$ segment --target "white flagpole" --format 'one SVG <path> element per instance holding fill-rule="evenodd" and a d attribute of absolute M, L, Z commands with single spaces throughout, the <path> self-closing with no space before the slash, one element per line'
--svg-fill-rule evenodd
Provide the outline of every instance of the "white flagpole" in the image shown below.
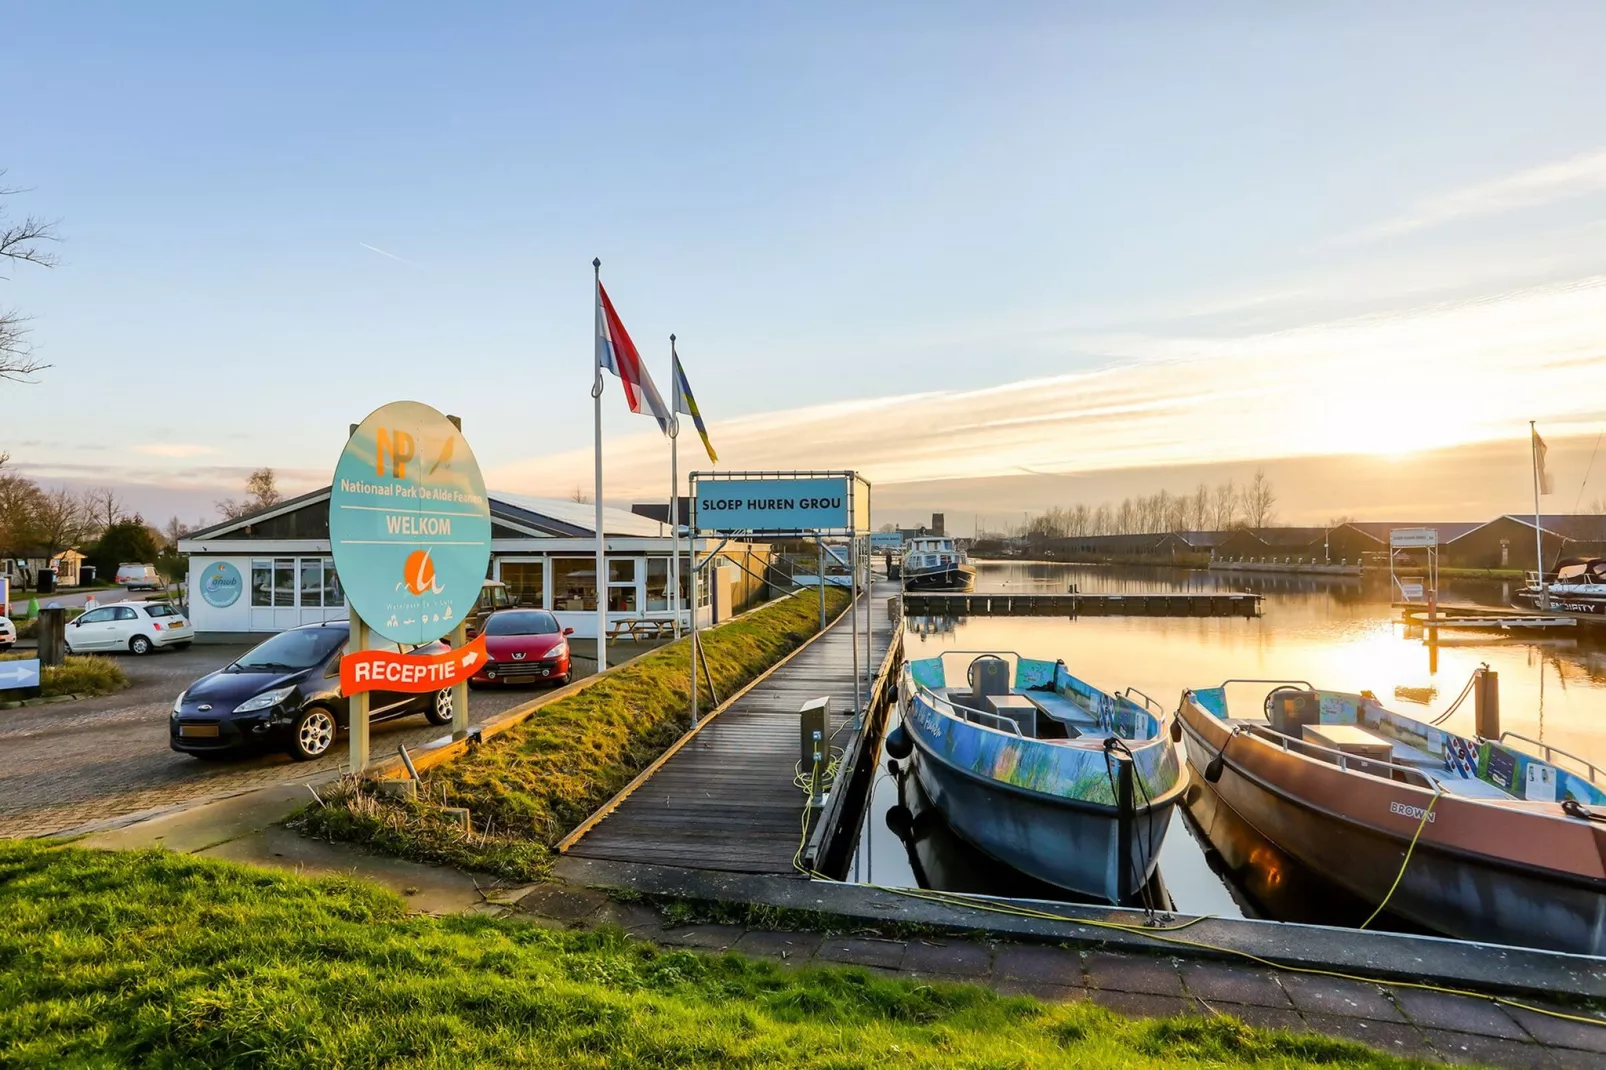
<path fill-rule="evenodd" d="M 1540 590 L 1539 609 L 1549 610 L 1548 596 L 1543 565 L 1542 537 L 1540 522 L 1540 480 L 1536 425 L 1534 421 L 1530 421 L 1530 442 L 1532 469 L 1534 488 L 1534 522 L 1536 541 L 1536 562 Z"/>
<path fill-rule="evenodd" d="M 679 523 L 678 500 L 678 416 L 676 401 L 678 394 L 678 375 L 674 363 L 675 334 L 670 334 L 672 353 L 671 380 L 671 421 L 670 426 L 671 448 L 671 491 L 669 507 L 672 541 L 672 552 L 669 571 L 670 593 L 670 605 L 673 621 L 673 634 L 677 640 L 681 634 L 679 590 Z"/>
<path fill-rule="evenodd" d="M 595 371 L 592 392 L 594 403 L 595 516 L 596 562 L 595 590 L 597 617 L 596 656 L 596 670 L 599 674 L 606 669 L 607 591 L 607 578 L 605 567 L 603 504 L 602 409 L 601 399 L 604 388 L 601 364 L 602 328 L 603 317 L 600 284 L 600 258 L 594 258 L 595 348 Z"/>

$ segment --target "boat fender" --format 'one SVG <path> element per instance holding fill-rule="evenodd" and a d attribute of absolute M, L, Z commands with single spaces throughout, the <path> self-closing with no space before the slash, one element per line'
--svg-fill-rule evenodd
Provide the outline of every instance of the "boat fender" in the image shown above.
<path fill-rule="evenodd" d="M 1180 719 L 1174 717 L 1170 726 L 1170 737 L 1173 743 L 1181 742 L 1182 738 L 1182 727 Z"/>
<path fill-rule="evenodd" d="M 905 759 L 911 754 L 913 745 L 912 740 L 905 726 L 900 724 L 887 734 L 885 746 L 886 752 L 891 756 L 898 759 Z"/>
<path fill-rule="evenodd" d="M 1238 725 L 1232 729 L 1215 757 L 1208 763 L 1204 773 L 1206 781 L 1212 784 L 1218 783 L 1224 769 L 1226 748 L 1241 731 L 1246 730 L 1246 726 Z"/>

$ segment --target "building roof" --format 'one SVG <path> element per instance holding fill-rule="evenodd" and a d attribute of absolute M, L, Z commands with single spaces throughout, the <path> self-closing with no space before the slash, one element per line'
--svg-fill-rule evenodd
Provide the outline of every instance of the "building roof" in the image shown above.
<path fill-rule="evenodd" d="M 1344 525 L 1376 539 L 1383 547 L 1388 545 L 1390 531 L 1398 529 L 1423 528 L 1437 530 L 1441 544 L 1446 543 L 1480 527 L 1484 526 L 1484 522 L 1390 522 L 1352 521 Z"/>
<path fill-rule="evenodd" d="M 1578 542 L 1601 543 L 1606 542 L 1606 514 L 1540 514 L 1539 519 L 1540 529 L 1569 541 Z M 1514 523 L 1530 530 L 1534 527 L 1534 515 L 1506 514 L 1488 523 L 1474 526 L 1473 530 L 1478 530 L 1493 524 L 1503 522 Z"/>
<path fill-rule="evenodd" d="M 487 492 L 493 520 L 524 529 L 535 535 L 576 538 L 595 536 L 595 505 L 570 500 L 535 497 L 491 490 Z M 330 487 L 324 487 L 277 503 L 273 506 L 187 534 L 181 541 L 181 550 L 186 544 L 223 537 L 270 519 L 326 503 L 330 496 Z M 665 525 L 627 510 L 603 506 L 603 524 L 606 535 L 632 537 L 659 537 L 667 534 Z"/>
<path fill-rule="evenodd" d="M 1328 529 L 1324 527 L 1266 527 L 1247 529 L 1269 547 L 1306 547 L 1323 539 Z"/>

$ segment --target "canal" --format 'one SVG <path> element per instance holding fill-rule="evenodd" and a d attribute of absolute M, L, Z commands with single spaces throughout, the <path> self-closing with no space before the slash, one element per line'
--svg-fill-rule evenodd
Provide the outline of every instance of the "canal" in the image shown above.
<path fill-rule="evenodd" d="M 1196 570 L 1023 563 L 980 563 L 977 593 L 1065 592 L 1072 584 L 1082 593 L 1254 591 L 1264 595 L 1262 617 L 1031 617 L 909 618 L 904 653 L 911 660 L 949 651 L 1011 651 L 1031 658 L 1063 659 L 1072 673 L 1109 692 L 1135 686 L 1173 712 L 1184 688 L 1214 686 L 1229 678 L 1302 679 L 1318 687 L 1373 692 L 1386 704 L 1412 717 L 1436 716 L 1453 702 L 1477 666 L 1486 663 L 1500 675 L 1502 727 L 1606 765 L 1606 629 L 1578 628 L 1576 634 L 1447 632 L 1433 645 L 1396 621 L 1387 576 L 1345 577 L 1225 574 Z M 1209 786 L 1194 775 L 1187 813 L 1178 807 L 1161 856 L 1159 885 L 1150 897 L 1183 913 L 1356 925 L 1374 905 L 1359 903 L 1281 854 L 1246 827 L 1211 828 L 1232 846 L 1221 852 L 1210 849 L 1198 822 L 1232 821 L 1231 811 L 1212 807 Z M 1066 894 L 1001 867 L 954 837 L 907 770 L 895 776 L 881 755 L 870 804 L 847 878 L 871 883 L 1042 899 L 1070 899 Z M 1488 581 L 1443 582 L 1440 600 L 1509 605 L 1511 585 Z M 1471 736 L 1474 712 L 1468 700 L 1444 727 Z M 1237 701 L 1253 700 L 1266 689 L 1247 689 Z"/>

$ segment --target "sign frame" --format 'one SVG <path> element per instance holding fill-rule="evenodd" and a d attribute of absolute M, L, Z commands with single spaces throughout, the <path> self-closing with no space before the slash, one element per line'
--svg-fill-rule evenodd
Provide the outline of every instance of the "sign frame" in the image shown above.
<path fill-rule="evenodd" d="M 859 536 L 867 533 L 870 525 L 871 484 L 856 472 L 848 470 L 795 470 L 791 471 L 692 471 L 688 477 L 691 500 L 690 526 L 693 532 L 731 536 L 742 535 L 761 535 L 771 537 Z M 775 526 L 723 525 L 716 527 L 707 526 L 698 511 L 704 495 L 698 484 L 716 487 L 722 483 L 758 484 L 773 483 L 777 489 L 788 484 L 822 483 L 829 480 L 842 480 L 846 499 L 840 523 L 823 525 L 788 523 Z M 805 510 L 793 509 L 788 519 L 794 520 Z M 750 515 L 748 510 L 740 510 L 742 516 Z"/>
<path fill-rule="evenodd" d="M 1438 531 L 1433 528 L 1402 528 L 1389 530 L 1389 543 L 1391 548 L 1413 548 L 1436 547 L 1438 543 Z"/>

